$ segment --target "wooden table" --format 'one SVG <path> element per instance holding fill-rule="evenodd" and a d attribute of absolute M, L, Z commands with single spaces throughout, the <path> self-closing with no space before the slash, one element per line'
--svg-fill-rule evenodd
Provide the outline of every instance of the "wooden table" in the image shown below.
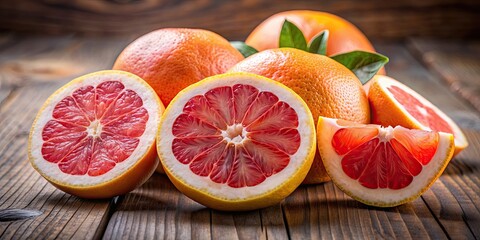
<path fill-rule="evenodd" d="M 112 38 L 48 37 L 31 37 L 3 34 L 0 38 L 0 207 L 0 239 L 20 238 L 129 239 L 152 239 L 157 238 L 176 239 L 279 239 L 360 238 L 471 239 L 480 238 L 480 42 L 443 42 L 421 39 L 411 39 L 403 43 L 380 43 L 375 45 L 380 52 L 390 57 L 390 62 L 386 68 L 389 74 L 420 92 L 455 120 L 466 133 L 470 146 L 454 159 L 440 178 L 427 192 L 413 202 L 398 207 L 384 209 L 365 206 L 347 196 L 331 183 L 299 187 L 294 193 L 278 205 L 255 211 L 236 213 L 214 211 L 196 203 L 177 191 L 165 176 L 156 174 L 143 186 L 128 194 L 111 199 L 94 201 L 81 199 L 61 192 L 45 181 L 30 165 L 27 158 L 27 142 L 30 127 L 34 117 L 44 100 L 56 89 L 76 76 L 98 70 L 110 68 L 116 56 L 132 39 L 124 37 Z M 23 209 L 40 211 L 37 217 L 14 221 L 5 221 L 17 217 L 10 209 Z"/>

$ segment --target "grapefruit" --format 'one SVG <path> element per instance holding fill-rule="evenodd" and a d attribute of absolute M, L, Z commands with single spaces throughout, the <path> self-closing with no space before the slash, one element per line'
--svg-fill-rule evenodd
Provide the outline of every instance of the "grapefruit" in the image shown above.
<path fill-rule="evenodd" d="M 275 81 L 256 75 L 244 73 L 231 73 L 210 77 L 186 88 L 174 98 L 163 114 L 157 136 L 157 148 L 160 159 L 167 175 L 176 187 L 187 196 L 200 203 L 213 209 L 238 211 L 257 209 L 278 203 L 292 192 L 302 181 L 310 168 L 316 148 L 315 128 L 310 110 L 301 98 L 287 87 Z"/>
<path fill-rule="evenodd" d="M 442 173 L 452 157 L 454 150 L 454 140 L 453 135 L 441 132 L 437 132 L 414 129 L 409 129 L 399 126 L 386 128 L 373 124 L 365 125 L 346 121 L 320 117 L 317 126 L 318 147 L 325 167 L 333 182 L 348 195 L 365 204 L 380 207 L 393 207 L 411 201 L 417 198 L 427 190 Z"/>
<path fill-rule="evenodd" d="M 35 119 L 30 132 L 28 147 L 30 163 L 44 178 L 58 188 L 70 194 L 85 198 L 107 198 L 127 193 L 145 182 L 153 173 L 158 164 L 156 157 L 155 134 L 164 107 L 152 88 L 138 76 L 125 72 L 109 70 L 92 73 L 75 79 L 53 93 L 42 106 Z"/>
<path fill-rule="evenodd" d="M 318 11 L 300 10 L 289 11 L 281 12 L 271 16 L 265 20 L 254 29 L 246 39 L 246 43 L 251 46 L 260 51 L 279 47 L 279 37 L 282 25 L 285 19 L 295 24 L 303 33 L 308 42 L 318 34 L 324 30 L 329 30 L 329 38 L 327 44 L 327 55 L 330 56 L 357 50 L 361 50 L 371 52 L 375 52 L 374 47 L 367 38 L 356 26 L 344 19 L 333 14 Z"/>
<path fill-rule="evenodd" d="M 280 49 L 270 49 L 253 55 L 240 62 L 230 69 L 229 72 L 248 72 L 258 74 L 275 80 L 287 86 L 303 98 L 309 107 L 312 113 L 314 121 L 320 116 L 338 118 L 363 123 L 370 123 L 370 111 L 367 97 L 358 78 L 348 69 L 339 63 L 325 56 L 309 53 L 301 50 L 290 48 L 282 48 Z M 324 169 L 321 159 L 317 154 L 311 169 L 304 183 L 318 183 L 328 181 L 329 178 Z"/>
<path fill-rule="evenodd" d="M 226 72 L 231 67 L 238 62 L 243 59 L 242 54 L 238 51 L 225 39 L 221 36 L 211 31 L 199 29 L 173 28 L 167 28 L 154 31 L 140 37 L 126 47 L 117 58 L 114 64 L 113 69 L 121 70 L 133 73 L 139 76 L 149 83 L 159 96 L 166 107 L 179 91 L 188 86 L 206 77 Z"/>
<path fill-rule="evenodd" d="M 372 123 L 379 124 L 385 126 L 395 126 L 399 125 L 407 128 L 411 128 L 438 131 L 454 134 L 455 139 L 455 155 L 457 154 L 468 146 L 468 142 L 461 130 L 454 121 L 429 101 L 407 86 L 390 77 L 377 75 L 372 81 L 368 96 L 372 112 Z"/>

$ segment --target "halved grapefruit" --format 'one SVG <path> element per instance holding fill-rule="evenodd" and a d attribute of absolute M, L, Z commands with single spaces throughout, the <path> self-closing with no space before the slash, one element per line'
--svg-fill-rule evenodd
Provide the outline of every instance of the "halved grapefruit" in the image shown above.
<path fill-rule="evenodd" d="M 304 179 L 312 163 L 316 147 L 315 128 L 310 110 L 301 97 L 285 86 L 273 80 L 252 74 L 242 73 L 230 73 L 210 77 L 190 86 L 179 93 L 170 103 L 162 117 L 157 138 L 157 150 L 166 173 L 170 179 L 179 190 L 192 199 L 206 206 L 214 209 L 235 211 L 257 209 L 278 203 L 292 192 Z"/>
<path fill-rule="evenodd" d="M 368 94 L 368 98 L 370 103 L 372 115 L 372 123 L 384 126 L 395 126 L 399 125 L 407 128 L 428 130 L 439 131 L 453 134 L 455 138 L 455 155 L 468 146 L 468 141 L 460 129 L 454 121 L 429 101 L 413 90 L 405 85 L 388 76 L 376 75 L 372 81 Z"/>
<path fill-rule="evenodd" d="M 29 143 L 29 158 L 32 165 L 43 177 L 59 189 L 76 196 L 87 198 L 106 198 L 127 193 L 145 182 L 153 173 L 158 164 L 156 157 L 155 136 L 161 114 L 165 108 L 152 88 L 140 78 L 127 72 L 109 70 L 92 73 L 73 80 L 52 94 L 44 104 L 37 115 L 30 132 Z"/>
<path fill-rule="evenodd" d="M 452 157 L 454 150 L 454 140 L 453 135 L 447 133 L 405 128 L 401 126 L 383 128 L 379 125 L 370 124 L 366 125 L 342 120 L 320 117 L 317 126 L 318 147 L 325 167 L 333 182 L 349 196 L 367 205 L 382 207 L 393 207 L 411 201 L 417 198 L 427 190 L 442 173 Z"/>

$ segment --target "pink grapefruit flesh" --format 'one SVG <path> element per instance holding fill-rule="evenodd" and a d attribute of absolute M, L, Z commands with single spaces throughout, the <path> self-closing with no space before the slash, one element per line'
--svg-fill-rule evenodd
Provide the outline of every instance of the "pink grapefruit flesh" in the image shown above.
<path fill-rule="evenodd" d="M 148 117 L 148 112 L 143 106 L 142 100 L 135 91 L 129 90 L 119 81 L 105 81 L 96 86 L 88 85 L 77 89 L 69 96 L 62 99 L 54 108 L 52 118 L 43 128 L 42 137 L 44 141 L 41 152 L 45 160 L 57 164 L 62 172 L 73 175 L 83 175 L 98 176 L 110 171 L 118 163 L 123 161 L 129 157 L 138 145 L 140 136 L 144 133 Z"/>
<path fill-rule="evenodd" d="M 290 156 L 298 150 L 300 143 L 300 136 L 298 130 L 298 117 L 295 111 L 286 103 L 279 100 L 277 96 L 268 91 L 261 91 L 251 85 L 237 84 L 232 86 L 218 87 L 210 90 L 203 95 L 194 96 L 186 103 L 181 114 L 176 118 L 172 128 L 172 132 L 174 136 L 172 147 L 173 154 L 179 162 L 189 165 L 191 171 L 200 176 L 207 176 L 214 182 L 224 184 L 235 188 L 239 188 L 257 185 L 272 175 L 283 170 L 290 160 Z"/>

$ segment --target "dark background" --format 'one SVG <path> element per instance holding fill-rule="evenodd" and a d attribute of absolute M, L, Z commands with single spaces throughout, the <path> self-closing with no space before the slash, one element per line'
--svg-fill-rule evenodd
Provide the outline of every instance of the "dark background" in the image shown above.
<path fill-rule="evenodd" d="M 0 0 L 0 31 L 30 34 L 62 35 L 74 33 L 80 35 L 123 35 L 140 34 L 164 27 L 182 27 L 203 28 L 215 31 L 231 40 L 243 40 L 254 27 L 270 15 L 281 11 L 293 9 L 309 9 L 330 12 L 341 16 L 356 24 L 371 40 L 399 40 L 415 36 L 453 39 L 480 38 L 480 0 L 409 0 L 405 1 L 371 0 L 357 1 L 353 0 L 297 1 L 241 0 L 237 1 L 203 0 L 196 1 L 176 0 Z"/>

